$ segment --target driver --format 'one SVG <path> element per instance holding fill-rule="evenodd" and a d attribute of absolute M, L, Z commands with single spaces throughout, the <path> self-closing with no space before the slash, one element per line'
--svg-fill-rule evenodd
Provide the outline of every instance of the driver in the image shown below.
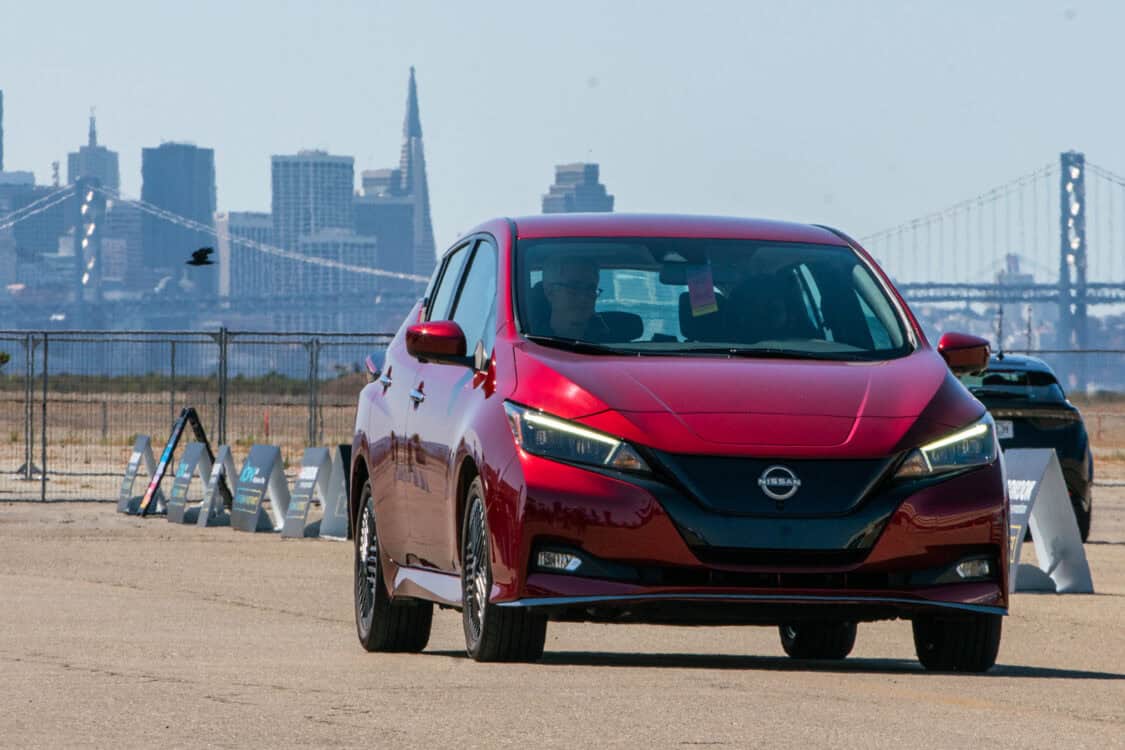
<path fill-rule="evenodd" d="M 598 288 L 599 268 L 591 258 L 580 256 L 550 256 L 543 266 L 543 289 L 550 308 L 549 325 L 554 336 L 575 340 L 589 338 L 589 329 L 595 318 L 595 302 L 600 292 Z"/>

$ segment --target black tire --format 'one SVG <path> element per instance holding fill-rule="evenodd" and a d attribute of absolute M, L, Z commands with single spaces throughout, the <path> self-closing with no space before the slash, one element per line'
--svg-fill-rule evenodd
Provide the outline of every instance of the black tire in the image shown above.
<path fill-rule="evenodd" d="M 978 673 L 986 672 L 995 664 L 1002 635 L 1002 619 L 1000 615 L 981 614 L 953 619 L 946 619 L 934 617 L 920 617 L 913 621 L 913 634 L 917 658 L 927 670 Z"/>
<path fill-rule="evenodd" d="M 360 510 L 354 537 L 354 596 L 357 633 L 361 645 L 369 652 L 419 652 L 424 649 L 430 636 L 433 610 L 433 603 L 415 599 L 400 598 L 392 600 L 383 577 L 370 483 L 366 482 L 362 490 Z"/>
<path fill-rule="evenodd" d="M 1091 523 L 1092 507 L 1087 505 L 1083 498 L 1079 497 L 1072 497 L 1072 503 L 1081 539 L 1083 543 L 1087 542 L 1089 535 Z"/>
<path fill-rule="evenodd" d="M 461 559 L 462 563 L 462 615 L 467 655 L 477 661 L 525 662 L 538 660 L 542 656 L 546 635 L 547 618 L 527 609 L 501 607 L 487 601 L 492 584 L 490 544 L 484 500 L 483 484 L 478 476 L 469 486 L 465 504 L 466 510 L 462 525 Z"/>
<path fill-rule="evenodd" d="M 778 626 L 782 646 L 788 656 L 799 659 L 839 660 L 845 658 L 851 651 L 854 646 L 857 630 L 856 624 L 852 622 L 804 622 Z"/>

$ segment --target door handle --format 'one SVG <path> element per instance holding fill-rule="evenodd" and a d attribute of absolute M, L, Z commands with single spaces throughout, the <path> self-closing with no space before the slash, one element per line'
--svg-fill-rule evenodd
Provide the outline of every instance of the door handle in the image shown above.
<path fill-rule="evenodd" d="M 388 373 L 385 372 L 379 376 L 378 381 L 383 387 L 385 389 L 389 388 L 392 383 L 392 380 Z"/>
<path fill-rule="evenodd" d="M 409 396 L 416 406 L 425 400 L 425 394 L 420 390 L 415 388 L 410 391 Z"/>

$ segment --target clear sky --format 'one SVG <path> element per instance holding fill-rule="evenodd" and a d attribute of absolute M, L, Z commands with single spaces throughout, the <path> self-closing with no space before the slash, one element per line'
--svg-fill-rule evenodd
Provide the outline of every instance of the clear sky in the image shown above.
<path fill-rule="evenodd" d="M 859 237 L 955 202 L 1041 166 L 1071 147 L 1118 173 L 1125 173 L 1125 2 L 1059 2 L 707 2 L 526 2 L 330 1 L 61 2 L 4 0 L 0 5 L 0 87 L 5 91 L 5 168 L 34 171 L 40 182 L 49 182 L 51 161 L 61 160 L 85 141 L 88 108 L 96 104 L 101 143 L 120 152 L 123 193 L 139 196 L 141 147 L 181 139 L 216 149 L 219 210 L 269 210 L 269 155 L 313 147 L 356 157 L 356 172 L 397 163 L 409 65 L 416 65 L 437 244 L 441 247 L 486 216 L 537 213 L 557 162 L 596 160 L 620 210 L 737 214 L 833 223 Z"/>

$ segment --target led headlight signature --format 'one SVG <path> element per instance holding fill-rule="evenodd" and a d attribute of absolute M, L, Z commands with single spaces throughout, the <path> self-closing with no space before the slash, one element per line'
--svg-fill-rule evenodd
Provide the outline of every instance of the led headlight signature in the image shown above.
<path fill-rule="evenodd" d="M 956 431 L 944 437 L 912 450 L 897 471 L 896 478 L 914 478 L 938 475 L 976 466 L 987 465 L 996 460 L 998 451 L 992 417 L 986 413 L 981 419 L 965 428 Z"/>
<path fill-rule="evenodd" d="M 573 422 L 515 404 L 506 401 L 504 406 L 514 438 L 519 446 L 529 453 L 557 460 L 637 472 L 649 472 L 649 467 L 632 446 L 626 442 L 607 434 L 593 430 Z"/>

